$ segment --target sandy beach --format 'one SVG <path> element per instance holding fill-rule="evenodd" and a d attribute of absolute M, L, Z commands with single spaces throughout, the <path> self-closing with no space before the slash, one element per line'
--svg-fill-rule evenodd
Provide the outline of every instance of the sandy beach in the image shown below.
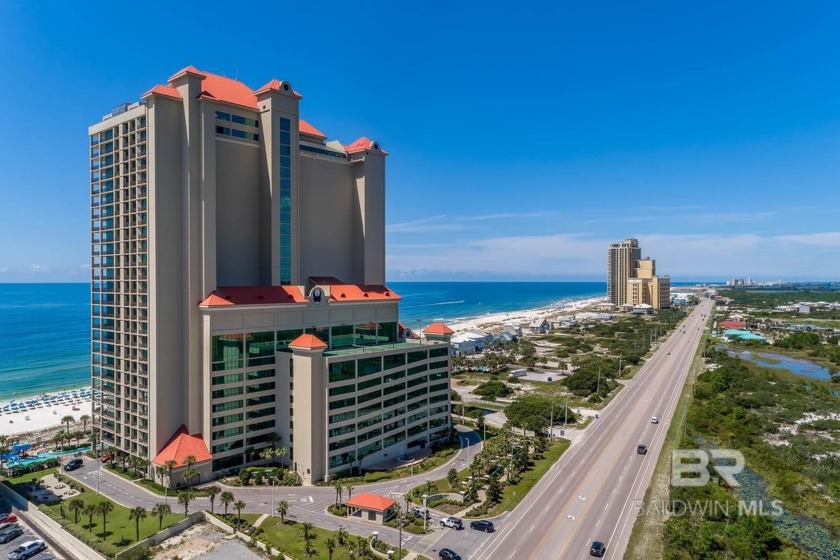
<path fill-rule="evenodd" d="M 11 436 L 44 431 L 61 426 L 61 419 L 68 415 L 73 417 L 78 425 L 81 416 L 85 415 L 92 416 L 92 396 L 90 387 L 63 391 L 38 396 L 17 398 L 6 402 L 0 402 L 0 435 Z M 70 429 L 75 429 L 73 424 Z M 80 423 L 78 429 L 82 429 Z"/>
<path fill-rule="evenodd" d="M 512 323 L 518 325 L 523 325 L 529 323 L 535 319 L 554 317 L 561 315 L 572 314 L 578 311 L 586 310 L 595 305 L 606 301 L 606 297 L 596 297 L 545 307 L 527 310 L 490 314 L 446 325 L 458 332 L 492 330 L 503 325 Z"/>

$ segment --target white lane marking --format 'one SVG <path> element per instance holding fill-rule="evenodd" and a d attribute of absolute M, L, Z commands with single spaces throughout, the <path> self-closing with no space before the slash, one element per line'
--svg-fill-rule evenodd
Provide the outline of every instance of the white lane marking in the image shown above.
<path fill-rule="evenodd" d="M 596 523 L 596 526 L 599 526 L 600 525 L 600 521 L 602 520 L 598 519 Z"/>
<path fill-rule="evenodd" d="M 551 506 L 550 505 L 546 507 L 544 511 L 546 512 L 549 511 L 549 510 Z"/>
<path fill-rule="evenodd" d="M 575 516 L 571 515 L 572 514 L 567 514 L 567 518 L 573 521 L 576 519 Z"/>
<path fill-rule="evenodd" d="M 532 526 L 529 531 L 529 533 L 532 532 L 533 532 L 533 531 L 535 527 L 536 526 Z"/>
<path fill-rule="evenodd" d="M 586 497 L 581 495 L 579 495 L 578 498 L 579 500 L 584 501 L 586 500 Z"/>

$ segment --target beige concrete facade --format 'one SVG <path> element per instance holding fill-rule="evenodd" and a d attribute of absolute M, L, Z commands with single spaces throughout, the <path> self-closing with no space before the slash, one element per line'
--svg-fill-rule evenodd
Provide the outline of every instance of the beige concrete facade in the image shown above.
<path fill-rule="evenodd" d="M 637 239 L 630 238 L 619 243 L 610 245 L 608 251 L 608 268 L 607 281 L 609 302 L 615 305 L 630 305 L 648 304 L 657 309 L 670 307 L 670 277 L 657 277 L 656 272 L 656 263 L 654 259 L 646 258 L 641 258 L 641 249 Z"/>
<path fill-rule="evenodd" d="M 272 80 L 255 92 L 240 82 L 187 67 L 142 96 L 141 102 L 120 106 L 89 129 L 91 151 L 92 381 L 95 397 L 94 420 L 105 444 L 151 460 L 181 426 L 203 437 L 214 456 L 213 473 L 233 467 L 232 455 L 247 461 L 246 450 L 264 447 L 275 431 L 287 448 L 306 440 L 311 449 L 295 448 L 301 470 L 312 481 L 329 473 L 325 375 L 335 347 L 328 339 L 325 353 L 298 354 L 274 340 L 277 332 L 306 329 L 322 334 L 334 326 L 398 323 L 398 303 L 377 304 L 354 298 L 328 305 L 255 302 L 232 309 L 198 305 L 222 286 L 290 286 L 307 295 L 314 289 L 311 277 L 338 278 L 349 285 L 383 285 L 385 277 L 385 155 L 378 143 L 363 137 L 348 145 L 331 140 L 299 117 L 300 95 L 286 82 Z M 271 368 L 237 368 L 241 381 L 219 384 L 212 358 L 214 336 L 240 336 L 244 346 L 252 332 L 272 334 Z M 312 379 L 298 408 L 292 407 L 291 376 L 298 371 Z M 311 434 L 294 437 L 292 408 L 301 430 L 308 424 Z M 241 410 L 224 414 L 228 402 L 243 400 Z M 229 422 L 218 419 L 240 414 L 243 419 Z"/>

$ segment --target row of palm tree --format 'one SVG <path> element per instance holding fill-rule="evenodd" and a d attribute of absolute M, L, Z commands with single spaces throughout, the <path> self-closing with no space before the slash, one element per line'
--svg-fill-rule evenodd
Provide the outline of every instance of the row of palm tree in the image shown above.
<path fill-rule="evenodd" d="M 108 500 L 104 500 L 98 503 L 86 503 L 79 498 L 75 498 L 69 501 L 68 507 L 75 515 L 75 523 L 78 523 L 80 513 L 88 517 L 89 521 L 88 526 L 89 531 L 92 531 L 93 523 L 93 517 L 98 514 L 102 515 L 103 523 L 103 529 L 101 535 L 104 540 L 106 533 L 106 527 L 107 517 L 114 509 L 114 503 Z M 138 535 L 139 533 L 139 525 L 138 527 Z"/>
<path fill-rule="evenodd" d="M 350 484 L 343 484 L 340 480 L 336 480 L 333 485 L 333 486 L 336 491 L 336 500 L 335 505 L 337 506 L 341 505 L 344 491 L 345 489 L 348 493 L 348 500 L 352 498 L 352 490 L 355 488 Z"/>

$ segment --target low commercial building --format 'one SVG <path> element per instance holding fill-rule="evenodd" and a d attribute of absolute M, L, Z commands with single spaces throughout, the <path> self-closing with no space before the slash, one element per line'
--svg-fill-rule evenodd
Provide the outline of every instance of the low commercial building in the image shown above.
<path fill-rule="evenodd" d="M 348 508 L 348 517 L 354 517 L 366 521 L 382 524 L 397 512 L 397 502 L 391 498 L 371 493 L 361 493 L 353 496 L 343 504 Z"/>

